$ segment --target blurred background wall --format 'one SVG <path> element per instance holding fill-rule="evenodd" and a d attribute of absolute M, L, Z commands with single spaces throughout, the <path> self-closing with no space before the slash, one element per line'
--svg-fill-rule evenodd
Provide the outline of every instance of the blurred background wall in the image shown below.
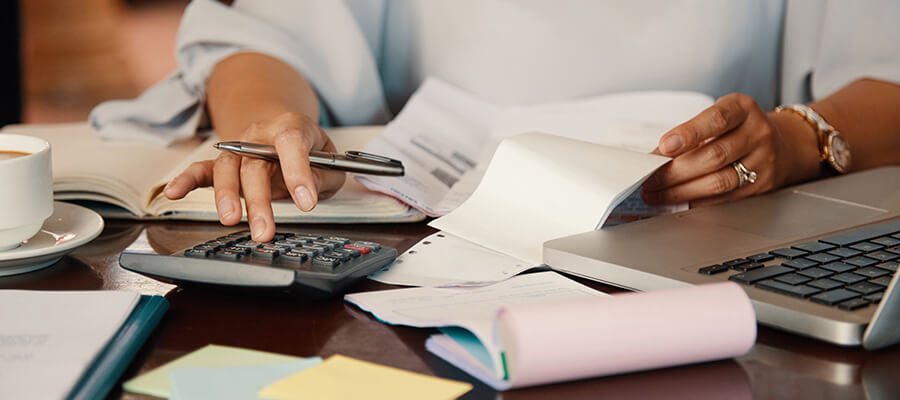
<path fill-rule="evenodd" d="M 20 50 L 20 63 L 12 63 L 6 67 L 21 65 L 21 120 L 28 123 L 84 121 L 95 104 L 108 99 L 134 97 L 151 84 L 162 79 L 175 68 L 174 45 L 179 19 L 188 0 L 77 0 L 1 0 L 17 10 L 0 10 L 2 31 L 2 48 L 7 49 L 14 44 L 15 29 L 9 27 L 18 24 Z M 2 69 L 6 82 L 0 83 L 0 93 L 7 94 L 15 84 L 10 78 L 12 73 Z M 0 100 L 0 116 L 19 112 L 6 100 Z M 18 21 L 8 21 L 16 16 Z M 0 119 L 0 124 L 10 121 Z M 3 55 L 4 60 L 13 56 Z"/>

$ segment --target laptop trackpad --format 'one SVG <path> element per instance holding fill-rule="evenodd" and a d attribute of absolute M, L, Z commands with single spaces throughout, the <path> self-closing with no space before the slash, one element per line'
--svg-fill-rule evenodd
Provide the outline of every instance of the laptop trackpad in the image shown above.
<path fill-rule="evenodd" d="M 697 209 L 683 215 L 695 222 L 725 227 L 778 240 L 795 240 L 860 225 L 883 218 L 886 210 L 825 197 L 811 196 L 791 190 L 783 190 L 769 195 L 753 197 L 740 201 L 703 209 Z"/>

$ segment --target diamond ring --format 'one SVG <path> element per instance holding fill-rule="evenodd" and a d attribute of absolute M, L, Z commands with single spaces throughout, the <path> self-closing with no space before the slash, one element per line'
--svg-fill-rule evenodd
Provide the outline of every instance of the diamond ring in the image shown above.
<path fill-rule="evenodd" d="M 738 176 L 739 181 L 737 186 L 738 188 L 742 187 L 747 184 L 755 183 L 757 179 L 757 172 L 748 169 L 739 161 L 734 161 L 732 165 Z"/>

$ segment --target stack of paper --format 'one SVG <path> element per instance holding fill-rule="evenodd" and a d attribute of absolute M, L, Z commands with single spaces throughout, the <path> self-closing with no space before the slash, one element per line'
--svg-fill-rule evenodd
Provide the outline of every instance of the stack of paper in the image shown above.
<path fill-rule="evenodd" d="M 371 313 L 382 322 L 419 327 L 439 327 L 444 334 L 432 336 L 426 343 L 428 350 L 499 390 L 727 358 L 745 354 L 754 343 L 756 334 L 755 314 L 748 297 L 737 284 L 727 283 L 684 288 L 666 291 L 605 296 L 553 272 L 543 272 L 518 276 L 497 284 L 476 289 L 426 288 L 409 288 L 346 295 L 346 300 Z"/>
<path fill-rule="evenodd" d="M 457 397 L 472 389 L 470 384 L 417 374 L 339 355 L 332 356 L 324 361 L 318 357 L 302 358 L 227 346 L 209 345 L 124 383 L 124 388 L 131 392 L 176 400 L 214 399 L 218 400 L 277 399 L 333 399 L 356 398 L 379 399 L 448 399 Z"/>

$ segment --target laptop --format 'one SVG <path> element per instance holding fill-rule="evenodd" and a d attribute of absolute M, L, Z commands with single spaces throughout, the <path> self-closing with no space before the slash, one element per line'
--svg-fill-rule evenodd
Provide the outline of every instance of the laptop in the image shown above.
<path fill-rule="evenodd" d="M 743 287 L 753 303 L 759 323 L 836 344 L 876 349 L 900 342 L 900 295 L 897 288 L 897 266 L 900 259 L 900 165 L 869 170 L 786 188 L 776 192 L 721 205 L 661 216 L 548 241 L 544 245 L 543 261 L 557 270 L 633 290 L 644 291 L 733 280 Z"/>

